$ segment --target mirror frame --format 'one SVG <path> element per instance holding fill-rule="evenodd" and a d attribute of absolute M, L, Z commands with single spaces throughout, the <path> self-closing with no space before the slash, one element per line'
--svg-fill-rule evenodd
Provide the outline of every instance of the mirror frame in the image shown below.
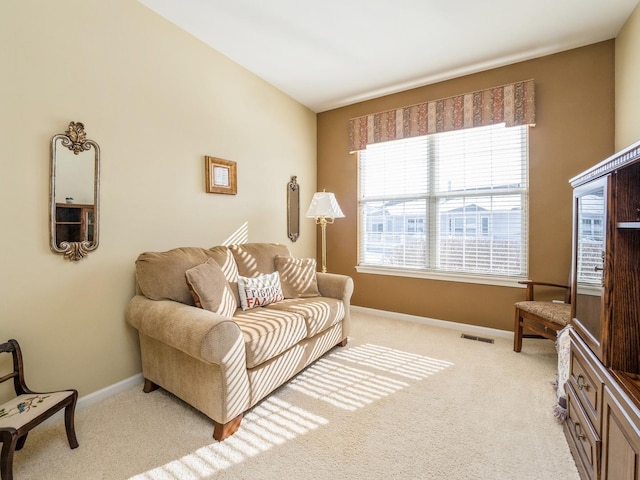
<path fill-rule="evenodd" d="M 287 222 L 288 236 L 291 241 L 294 242 L 299 238 L 299 227 L 300 226 L 299 215 L 300 188 L 297 182 L 297 176 L 292 176 L 290 181 L 287 186 Z"/>
<path fill-rule="evenodd" d="M 49 213 L 50 233 L 50 248 L 55 253 L 63 254 L 65 258 L 74 261 L 82 260 L 90 251 L 97 249 L 99 243 L 100 209 L 99 201 L 100 197 L 100 149 L 98 144 L 94 141 L 86 138 L 83 122 L 70 122 L 68 130 L 63 134 L 57 134 L 52 137 L 50 151 L 50 209 Z M 94 229 L 92 241 L 81 241 L 77 242 L 63 241 L 58 245 L 56 230 L 56 184 L 57 162 L 57 150 L 61 147 L 66 147 L 76 155 L 94 148 Z"/>

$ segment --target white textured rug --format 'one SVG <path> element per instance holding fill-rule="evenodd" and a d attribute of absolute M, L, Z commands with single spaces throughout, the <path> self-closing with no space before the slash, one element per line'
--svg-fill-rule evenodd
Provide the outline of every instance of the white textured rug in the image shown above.
<path fill-rule="evenodd" d="M 80 448 L 69 450 L 62 421 L 35 429 L 14 461 L 14 480 L 77 479 L 193 480 L 216 479 L 524 479 L 579 478 L 560 426 L 553 417 L 554 392 L 550 384 L 554 380 L 557 360 L 552 341 L 525 339 L 522 353 L 513 353 L 511 340 L 496 337 L 494 344 L 462 339 L 459 331 L 380 317 L 365 313 L 355 313 L 348 347 L 336 348 L 246 414 L 239 431 L 223 443 L 213 441 L 211 420 L 160 389 L 145 395 L 139 386 L 77 412 L 76 427 Z"/>

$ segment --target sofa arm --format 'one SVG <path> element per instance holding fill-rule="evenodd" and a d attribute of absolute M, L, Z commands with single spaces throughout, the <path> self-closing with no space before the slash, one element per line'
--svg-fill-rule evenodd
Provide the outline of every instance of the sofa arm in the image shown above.
<path fill-rule="evenodd" d="M 346 275 L 336 274 L 317 272 L 316 276 L 317 278 L 318 289 L 322 296 L 340 299 L 344 302 L 347 307 L 350 303 L 350 299 L 353 292 L 354 286 L 352 278 Z"/>
<path fill-rule="evenodd" d="M 235 358 L 239 348 L 244 352 L 244 341 L 240 328 L 231 319 L 200 308 L 183 304 L 169 300 L 151 300 L 141 295 L 137 295 L 130 301 L 126 310 L 126 319 L 129 324 L 146 335 L 181 351 L 204 362 L 222 365 L 229 361 L 229 357 L 232 351 Z"/>

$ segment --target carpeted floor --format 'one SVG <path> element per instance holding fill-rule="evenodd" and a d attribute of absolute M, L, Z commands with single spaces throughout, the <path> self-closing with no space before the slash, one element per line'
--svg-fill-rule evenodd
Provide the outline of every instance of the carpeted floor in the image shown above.
<path fill-rule="evenodd" d="M 160 389 L 145 395 L 138 386 L 77 412 L 76 426 L 80 448 L 69 450 L 61 421 L 35 429 L 14 461 L 14 480 L 80 479 L 191 480 L 218 479 L 497 479 L 539 480 L 552 478 L 579 479 L 561 428 L 552 415 L 555 397 L 552 385 L 557 363 L 554 344 L 546 340 L 525 339 L 522 353 L 513 353 L 511 339 L 496 338 L 493 344 L 460 338 L 460 331 L 382 317 L 361 311 L 353 313 L 353 324 L 348 347 L 336 348 L 247 413 L 238 432 L 221 444 L 212 439 L 212 424 L 206 417 Z"/>

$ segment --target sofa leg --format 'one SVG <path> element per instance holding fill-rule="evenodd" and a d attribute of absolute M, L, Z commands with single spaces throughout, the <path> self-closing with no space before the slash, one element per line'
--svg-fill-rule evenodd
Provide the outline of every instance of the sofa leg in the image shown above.
<path fill-rule="evenodd" d="M 145 393 L 149 393 L 159 388 L 159 386 L 153 382 L 145 378 L 144 381 L 143 392 Z"/>
<path fill-rule="evenodd" d="M 337 346 L 344 347 L 346 346 L 348 342 L 348 338 L 343 339 L 341 342 L 340 341 L 337 345 Z"/>
<path fill-rule="evenodd" d="M 230 421 L 224 424 L 219 423 L 214 421 L 214 427 L 213 438 L 218 441 L 222 441 L 236 432 L 240 426 L 241 421 L 243 417 L 242 413 Z"/>

